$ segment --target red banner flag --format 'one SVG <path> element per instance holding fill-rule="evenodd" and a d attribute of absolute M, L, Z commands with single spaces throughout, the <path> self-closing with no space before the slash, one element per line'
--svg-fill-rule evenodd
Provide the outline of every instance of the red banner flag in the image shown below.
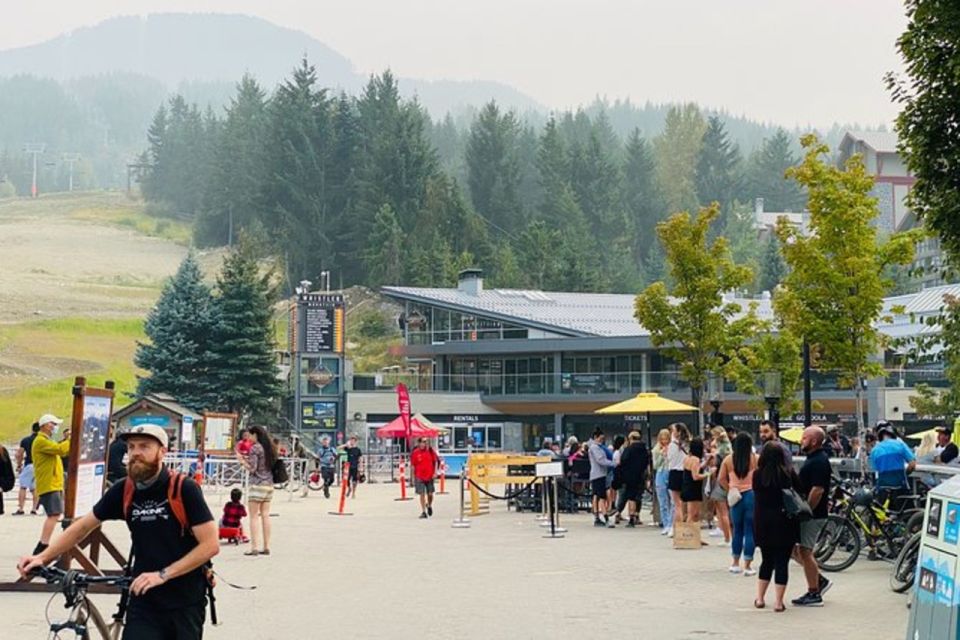
<path fill-rule="evenodd" d="M 412 436 L 411 413 L 411 405 L 409 393 L 407 388 L 403 383 L 399 383 L 396 388 L 398 395 L 398 402 L 400 414 L 406 437 L 409 440 Z"/>

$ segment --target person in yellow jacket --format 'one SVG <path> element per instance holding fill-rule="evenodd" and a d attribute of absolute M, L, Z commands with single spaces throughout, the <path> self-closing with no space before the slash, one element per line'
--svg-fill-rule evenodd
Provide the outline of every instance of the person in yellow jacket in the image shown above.
<path fill-rule="evenodd" d="M 61 458 L 69 454 L 69 439 L 56 443 L 53 438 L 63 421 L 52 414 L 45 414 L 38 421 L 40 429 L 32 445 L 32 456 L 34 467 L 35 483 L 40 505 L 44 508 L 45 518 L 42 527 L 40 540 L 34 551 L 35 556 L 47 548 L 56 525 L 64 510 L 64 472 Z"/>

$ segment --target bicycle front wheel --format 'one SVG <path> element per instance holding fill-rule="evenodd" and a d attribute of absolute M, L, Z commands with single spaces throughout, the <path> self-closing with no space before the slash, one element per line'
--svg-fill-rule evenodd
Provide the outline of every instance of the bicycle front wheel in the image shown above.
<path fill-rule="evenodd" d="M 897 593 L 903 593 L 909 590 L 914 582 L 921 544 L 921 532 L 916 532 L 903 547 L 895 562 L 890 575 L 890 588 Z"/>
<path fill-rule="evenodd" d="M 860 534 L 855 525 L 849 520 L 841 516 L 830 515 L 818 538 L 814 552 L 815 559 L 821 570 L 829 572 L 841 571 L 851 566 L 858 558 L 861 548 L 861 541 Z"/>

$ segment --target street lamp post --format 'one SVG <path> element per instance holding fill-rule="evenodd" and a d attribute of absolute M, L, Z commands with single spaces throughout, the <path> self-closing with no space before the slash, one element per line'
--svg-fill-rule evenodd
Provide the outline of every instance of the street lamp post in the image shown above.
<path fill-rule="evenodd" d="M 720 411 L 720 406 L 724 400 L 724 381 L 723 376 L 715 372 L 709 372 L 707 379 L 707 393 L 708 399 L 713 408 L 713 412 L 710 417 L 711 424 L 719 426 L 723 426 L 723 415 Z"/>
<path fill-rule="evenodd" d="M 779 414 L 777 406 L 781 398 L 782 390 L 782 379 L 781 372 L 773 370 L 763 371 L 763 388 L 764 398 L 768 406 L 769 420 L 773 423 L 776 430 L 779 434 Z"/>

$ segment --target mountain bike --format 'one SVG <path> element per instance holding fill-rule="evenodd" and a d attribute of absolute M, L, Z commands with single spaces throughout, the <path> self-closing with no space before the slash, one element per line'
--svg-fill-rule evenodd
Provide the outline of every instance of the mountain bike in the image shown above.
<path fill-rule="evenodd" d="M 833 495 L 831 512 L 816 544 L 814 555 L 822 571 L 841 571 L 852 565 L 859 556 L 864 544 L 869 548 L 868 554 L 871 560 L 881 559 L 891 561 L 895 560 L 908 539 L 922 527 L 923 513 L 919 506 L 920 496 L 904 496 L 899 498 L 900 508 L 896 510 L 891 509 L 891 500 L 878 501 L 869 487 L 856 485 L 848 481 L 838 483 Z"/>
<path fill-rule="evenodd" d="M 903 547 L 894 563 L 890 577 L 890 585 L 892 590 L 897 593 L 904 593 L 910 589 L 914 583 L 921 545 L 922 532 L 917 531 L 907 542 Z"/>
<path fill-rule="evenodd" d="M 52 566 L 37 569 L 33 572 L 44 579 L 50 584 L 57 584 L 59 593 L 63 595 L 65 600 L 65 608 L 70 610 L 66 620 L 60 623 L 52 622 L 49 615 L 49 608 L 57 594 L 48 603 L 45 615 L 49 626 L 49 638 L 56 639 L 62 638 L 61 631 L 73 632 L 75 638 L 87 639 L 118 640 L 122 634 L 130 585 L 133 579 L 128 576 L 93 576 L 74 570 L 63 570 Z M 120 590 L 120 599 L 117 610 L 108 622 L 87 595 L 89 587 L 93 585 L 101 585 L 115 587 Z"/>

